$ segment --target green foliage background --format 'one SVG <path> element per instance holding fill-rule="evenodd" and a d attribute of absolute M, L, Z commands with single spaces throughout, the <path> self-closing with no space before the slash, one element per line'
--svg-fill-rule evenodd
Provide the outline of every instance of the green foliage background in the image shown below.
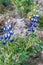
<path fill-rule="evenodd" d="M 23 61 L 27 61 L 25 60 L 31 56 L 35 56 L 33 55 L 36 54 L 42 50 L 43 48 L 42 44 L 41 46 L 42 43 L 40 39 L 35 35 L 34 36 L 36 37 L 33 38 L 30 36 L 26 38 L 26 39 L 20 36 L 19 36 L 16 38 L 15 38 L 13 43 L 8 42 L 6 45 L 2 45 L 2 42 L 0 42 L 1 47 L 0 52 L 0 64 L 3 65 L 20 65 L 20 64 L 25 62 Z"/>
<path fill-rule="evenodd" d="M 43 15 L 41 15 L 39 21 L 39 28 L 43 28 Z"/>
<path fill-rule="evenodd" d="M 20 12 L 21 14 L 26 16 L 27 13 L 31 11 L 31 7 L 33 4 L 33 0 L 11 0 L 12 4 L 14 4 Z"/>
<path fill-rule="evenodd" d="M 9 2 L 9 0 L 0 0 L 0 3 L 7 2 Z"/>

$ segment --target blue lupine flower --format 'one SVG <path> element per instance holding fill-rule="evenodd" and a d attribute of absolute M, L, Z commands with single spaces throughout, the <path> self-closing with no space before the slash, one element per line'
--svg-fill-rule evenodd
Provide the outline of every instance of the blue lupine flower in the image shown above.
<path fill-rule="evenodd" d="M 9 35 L 13 35 L 13 31 L 8 32 L 11 34 Z"/>
<path fill-rule="evenodd" d="M 35 31 L 32 27 L 31 30 L 31 32 L 34 32 Z"/>
<path fill-rule="evenodd" d="M 28 31 L 31 31 L 29 28 Z"/>
<path fill-rule="evenodd" d="M 6 28 L 4 28 L 3 27 L 2 32 L 6 32 Z"/>
<path fill-rule="evenodd" d="M 34 24 L 30 23 L 29 26 L 30 27 Z"/>
<path fill-rule="evenodd" d="M 38 23 L 37 22 L 39 21 L 35 19 L 34 18 L 34 22 Z"/>
<path fill-rule="evenodd" d="M 29 21 L 32 22 L 34 21 L 34 18 L 33 18 Z"/>
<path fill-rule="evenodd" d="M 40 16 L 38 15 L 33 15 L 33 18 L 40 18 Z"/>
<path fill-rule="evenodd" d="M 33 22 L 38 22 L 38 20 L 37 20 L 33 18 L 32 17 L 31 22 L 35 23 Z"/>
<path fill-rule="evenodd" d="M 6 33 L 4 36 L 5 41 L 6 40 L 8 39 L 8 35 Z"/>
<path fill-rule="evenodd" d="M 10 39 L 10 42 L 14 42 L 13 38 L 11 41 Z"/>
<path fill-rule="evenodd" d="M 29 29 L 27 30 L 33 32 L 35 31 L 33 28 L 31 28 Z"/>
<path fill-rule="evenodd" d="M 3 38 L 3 36 L 0 36 L 1 41 Z"/>
<path fill-rule="evenodd" d="M 29 30 L 27 31 L 31 31 L 31 27 L 27 29 Z"/>
<path fill-rule="evenodd" d="M 6 28 L 8 32 L 9 31 L 12 30 L 12 26 L 10 25 Z"/>
<path fill-rule="evenodd" d="M 31 31 L 29 28 L 28 31 Z"/>
<path fill-rule="evenodd" d="M 38 15 L 33 15 L 32 20 L 31 18 L 29 26 L 28 31 L 33 32 L 35 32 L 34 28 L 38 27 L 37 26 L 38 21 L 39 22 L 36 18 L 40 18 L 40 16 Z M 32 33 L 31 36 L 33 39 L 35 37 Z"/>
<path fill-rule="evenodd" d="M 8 32 L 9 30 L 9 26 L 5 29 L 7 29 Z"/>
<path fill-rule="evenodd" d="M 37 25 L 35 24 L 32 26 L 37 27 Z"/>
<path fill-rule="evenodd" d="M 9 24 L 9 30 L 13 29 L 12 28 L 11 24 L 10 26 Z"/>
<path fill-rule="evenodd" d="M 38 20 L 34 19 L 33 22 L 38 22 Z"/>
<path fill-rule="evenodd" d="M 38 15 L 36 15 L 36 18 L 40 18 L 40 16 Z"/>
<path fill-rule="evenodd" d="M 7 43 L 5 41 L 1 44 L 5 45 Z"/>
<path fill-rule="evenodd" d="M 29 21 L 31 22 L 35 22 L 35 19 L 33 18 Z"/>
<path fill-rule="evenodd" d="M 9 32 L 8 34 L 8 38 L 9 40 L 11 36 Z"/>

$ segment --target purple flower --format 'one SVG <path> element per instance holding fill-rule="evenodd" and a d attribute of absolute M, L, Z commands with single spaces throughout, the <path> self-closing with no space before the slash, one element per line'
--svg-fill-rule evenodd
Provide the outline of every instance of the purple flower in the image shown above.
<path fill-rule="evenodd" d="M 13 35 L 13 31 L 8 32 L 11 34 L 9 35 Z"/>
<path fill-rule="evenodd" d="M 14 42 L 13 38 L 11 41 L 10 39 L 10 42 Z"/>
<path fill-rule="evenodd" d="M 3 36 L 0 36 L 1 41 L 3 38 Z"/>
<path fill-rule="evenodd" d="M 7 28 L 6 26 L 6 30 L 9 31 L 9 25 Z"/>
<path fill-rule="evenodd" d="M 31 30 L 31 32 L 34 32 L 35 31 L 32 27 Z"/>
<path fill-rule="evenodd" d="M 30 22 L 29 27 L 32 27 L 33 24 L 31 23 Z"/>
<path fill-rule="evenodd" d="M 8 39 L 8 35 L 6 33 L 4 36 L 5 41 L 6 40 Z"/>
<path fill-rule="evenodd" d="M 2 32 L 6 32 L 6 28 L 4 28 L 3 27 Z"/>
<path fill-rule="evenodd" d="M 4 45 L 7 43 L 4 41 L 3 44 Z"/>
<path fill-rule="evenodd" d="M 12 26 L 10 24 L 9 26 L 9 30 L 12 30 Z"/>
<path fill-rule="evenodd" d="M 8 35 L 8 39 L 10 39 L 11 36 L 9 32 L 7 35 Z"/>
<path fill-rule="evenodd" d="M 28 31 L 34 32 L 35 30 L 33 28 L 29 28 Z"/>
<path fill-rule="evenodd" d="M 35 24 L 32 26 L 37 27 L 37 25 Z"/>
<path fill-rule="evenodd" d="M 40 16 L 38 15 L 33 15 L 33 18 L 40 18 Z"/>
<path fill-rule="evenodd" d="M 39 21 L 33 18 L 30 20 L 30 21 L 34 23 L 37 22 Z"/>

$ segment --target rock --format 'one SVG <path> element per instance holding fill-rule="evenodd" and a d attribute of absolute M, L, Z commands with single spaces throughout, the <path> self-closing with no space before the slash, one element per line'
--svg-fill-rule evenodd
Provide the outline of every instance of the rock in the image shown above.
<path fill-rule="evenodd" d="M 39 65 L 43 65 L 42 63 L 37 64 Z"/>
<path fill-rule="evenodd" d="M 43 31 L 37 31 L 38 34 L 40 38 L 43 38 Z"/>

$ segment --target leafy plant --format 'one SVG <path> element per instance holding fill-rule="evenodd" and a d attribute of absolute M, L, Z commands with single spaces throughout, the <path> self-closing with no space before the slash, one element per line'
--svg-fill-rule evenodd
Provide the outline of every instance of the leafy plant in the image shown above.
<path fill-rule="evenodd" d="M 41 42 L 39 38 L 35 35 L 34 37 L 31 37 L 31 35 L 29 36 L 25 39 L 20 36 L 13 40 L 15 41 L 12 43 L 8 42 L 6 45 L 2 45 L 0 51 L 0 64 L 3 65 L 13 65 L 11 64 L 15 65 L 19 65 L 25 61 L 26 59 L 32 55 L 32 56 L 43 49 L 41 47 Z M 3 42 L 0 42 L 0 46 L 2 43 Z M 35 38 L 35 36 L 36 36 L 36 37 Z"/>
<path fill-rule="evenodd" d="M 15 5 L 18 10 L 19 10 L 22 15 L 27 15 L 27 13 L 31 11 L 31 5 L 33 5 L 33 0 L 11 0 L 11 3 Z"/>
<path fill-rule="evenodd" d="M 0 0 L 0 13 L 4 13 L 5 11 L 9 9 L 10 5 L 10 0 Z"/>

